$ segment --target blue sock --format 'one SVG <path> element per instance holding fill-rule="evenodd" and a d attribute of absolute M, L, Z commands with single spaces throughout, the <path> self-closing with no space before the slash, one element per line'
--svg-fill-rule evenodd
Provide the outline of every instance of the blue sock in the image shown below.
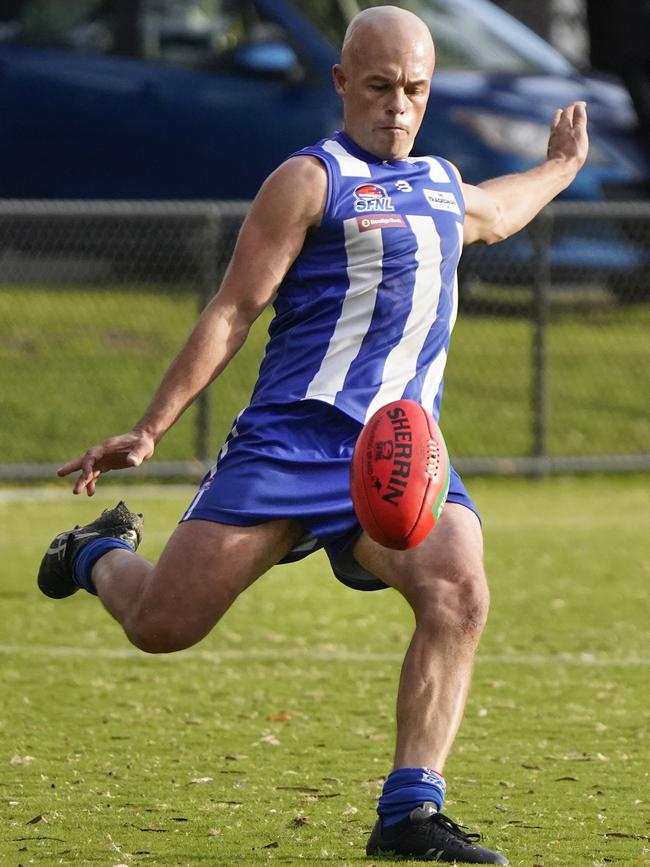
<path fill-rule="evenodd" d="M 434 802 L 439 812 L 444 802 L 446 787 L 444 778 L 437 772 L 427 768 L 401 768 L 392 772 L 385 781 L 377 809 L 383 825 L 389 826 L 403 820 L 416 808 L 426 802 Z"/>
<path fill-rule="evenodd" d="M 93 595 L 97 595 L 91 576 L 92 568 L 99 558 L 110 550 L 121 548 L 133 552 L 133 547 L 121 539 L 113 537 L 99 537 L 87 543 L 75 558 L 73 568 L 75 583 Z"/>

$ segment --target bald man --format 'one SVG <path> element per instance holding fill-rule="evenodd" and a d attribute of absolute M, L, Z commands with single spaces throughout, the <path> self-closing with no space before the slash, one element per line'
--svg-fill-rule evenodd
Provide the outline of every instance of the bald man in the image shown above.
<path fill-rule="evenodd" d="M 454 470 L 442 519 L 422 544 L 408 551 L 387 550 L 372 540 L 360 528 L 349 497 L 349 463 L 360 428 L 377 407 L 402 396 L 416 400 L 438 417 L 442 391 L 442 376 L 456 311 L 456 268 L 463 243 L 500 241 L 522 228 L 575 177 L 587 155 L 586 112 L 581 102 L 557 111 L 551 125 L 547 161 L 530 171 L 472 186 L 463 183 L 456 168 L 442 157 L 409 157 L 426 107 L 435 57 L 431 35 L 421 19 L 397 7 L 383 6 L 364 11 L 351 22 L 332 80 L 344 106 L 344 130 L 292 156 L 265 181 L 245 220 L 225 280 L 169 368 L 143 417 L 129 432 L 106 440 L 59 469 L 60 476 L 79 471 L 73 492 L 93 495 L 100 474 L 141 464 L 189 404 L 223 370 L 245 340 L 252 322 L 274 300 L 276 315 L 254 392 L 155 566 L 135 555 L 143 522 L 122 503 L 87 526 L 58 534 L 43 559 L 37 583 L 45 594 L 57 599 L 83 589 L 98 596 L 135 646 L 152 653 L 171 652 L 196 644 L 212 629 L 239 594 L 276 563 L 300 559 L 319 547 L 325 548 L 336 578 L 357 590 L 397 589 L 414 611 L 416 627 L 403 664 L 397 699 L 397 732 L 394 765 L 385 782 L 367 852 L 445 862 L 507 864 L 505 857 L 481 846 L 442 813 L 445 791 L 443 769 L 463 714 L 477 644 L 488 613 L 488 590 L 483 567 L 481 527 L 476 508 Z"/>

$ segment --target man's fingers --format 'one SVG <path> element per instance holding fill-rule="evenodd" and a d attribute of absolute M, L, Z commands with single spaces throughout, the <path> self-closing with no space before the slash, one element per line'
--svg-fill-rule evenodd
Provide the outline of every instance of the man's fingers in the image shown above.
<path fill-rule="evenodd" d="M 73 493 L 78 494 L 82 492 L 91 482 L 94 494 L 94 480 L 101 474 L 102 470 L 97 467 L 97 463 L 104 454 L 104 450 L 98 447 L 88 451 L 80 458 L 75 459 L 65 464 L 57 470 L 57 476 L 62 477 L 68 475 L 73 472 L 80 470 L 80 474 L 73 488 Z"/>
<path fill-rule="evenodd" d="M 88 496 L 94 495 L 96 488 L 96 481 L 100 476 L 102 471 L 98 469 L 94 469 L 90 474 L 83 472 L 80 474 L 73 488 L 73 494 L 81 494 L 85 490 Z"/>
<path fill-rule="evenodd" d="M 65 464 L 56 471 L 59 476 L 64 476 L 77 471 L 81 471 L 72 490 L 76 495 L 85 491 L 91 497 L 95 492 L 96 482 L 100 475 L 113 469 L 122 469 L 128 467 L 138 467 L 153 454 L 153 444 L 150 438 L 140 434 L 130 433 L 116 437 L 112 437 L 88 450 L 83 456 Z"/>
<path fill-rule="evenodd" d="M 87 481 L 82 473 L 77 479 L 73 488 L 73 494 L 78 495 L 82 493 L 86 489 L 87 485 Z"/>
<path fill-rule="evenodd" d="M 65 464 L 56 471 L 58 476 L 61 477 L 68 475 L 71 473 L 81 469 L 82 463 L 83 458 L 77 458 Z"/>
<path fill-rule="evenodd" d="M 586 125 L 587 121 L 587 109 L 586 102 L 581 101 L 574 104 L 573 109 L 573 125 Z"/>
<path fill-rule="evenodd" d="M 571 127 L 586 124 L 587 119 L 586 106 L 586 102 L 580 101 L 568 105 L 563 109 L 558 109 L 555 113 L 553 121 L 553 127 L 557 126 L 562 120 L 566 120 Z"/>
<path fill-rule="evenodd" d="M 547 153 L 548 158 L 560 157 L 566 159 L 575 160 L 579 167 L 583 165 L 587 155 L 588 145 L 587 122 L 587 106 L 585 101 L 577 101 L 555 111 L 548 142 Z"/>
<path fill-rule="evenodd" d="M 82 470 L 86 473 L 90 473 L 99 459 L 103 456 L 103 449 L 90 449 L 84 456 L 82 460 Z"/>

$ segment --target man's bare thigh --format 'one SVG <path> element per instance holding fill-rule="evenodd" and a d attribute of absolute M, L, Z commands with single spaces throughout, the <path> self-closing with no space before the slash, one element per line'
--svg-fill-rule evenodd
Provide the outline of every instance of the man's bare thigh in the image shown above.
<path fill-rule="evenodd" d="M 240 527 L 202 520 L 189 520 L 178 525 L 147 580 L 141 604 L 154 607 L 160 613 L 164 612 L 178 622 L 185 622 L 189 630 L 204 635 L 212 628 L 241 592 L 285 556 L 301 536 L 303 531 L 297 523 L 287 520 L 280 520 L 247 527 Z"/>
<path fill-rule="evenodd" d="M 447 503 L 439 523 L 424 541 L 412 549 L 401 551 L 385 548 L 374 541 L 364 532 L 354 548 L 354 556 L 361 566 L 390 586 L 394 587 L 406 595 L 417 586 L 435 579 L 452 580 L 464 574 L 483 575 L 483 547 L 481 525 L 475 513 L 465 506 L 457 503 Z"/>

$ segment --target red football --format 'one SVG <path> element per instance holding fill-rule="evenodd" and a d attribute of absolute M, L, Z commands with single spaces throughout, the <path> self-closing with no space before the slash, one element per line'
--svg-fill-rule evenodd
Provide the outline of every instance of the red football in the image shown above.
<path fill-rule="evenodd" d="M 433 528 L 441 515 L 448 491 L 450 467 L 447 450 L 441 431 L 432 416 L 419 403 L 403 399 L 388 404 L 379 409 L 364 426 L 356 443 L 351 466 L 351 491 L 354 507 L 360 523 L 369 536 L 385 547 L 403 550 L 418 545 Z"/>

